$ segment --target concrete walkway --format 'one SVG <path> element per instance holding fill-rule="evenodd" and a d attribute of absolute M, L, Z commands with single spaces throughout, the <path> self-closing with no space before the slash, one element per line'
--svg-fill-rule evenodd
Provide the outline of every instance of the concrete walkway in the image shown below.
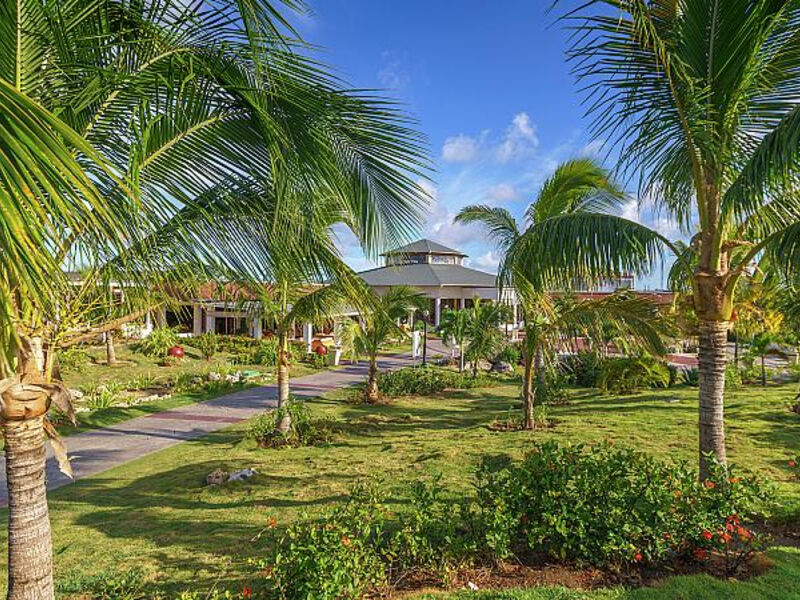
<path fill-rule="evenodd" d="M 128 420 L 112 426 L 65 437 L 75 479 L 82 479 L 180 443 L 198 438 L 233 424 L 250 418 L 265 410 L 276 406 L 277 390 L 275 384 L 250 388 L 210 400 Z M 366 378 L 367 363 L 363 362 L 356 365 L 345 366 L 335 370 L 328 370 L 291 380 L 291 394 L 306 398 L 316 397 L 333 390 L 357 384 Z M 49 490 L 69 484 L 72 480 L 60 472 L 49 449 L 46 470 Z M 379 365 L 382 370 L 411 365 L 410 353 L 380 358 Z M 7 491 L 5 473 L 5 459 L 0 456 L 0 506 L 7 505 Z"/>

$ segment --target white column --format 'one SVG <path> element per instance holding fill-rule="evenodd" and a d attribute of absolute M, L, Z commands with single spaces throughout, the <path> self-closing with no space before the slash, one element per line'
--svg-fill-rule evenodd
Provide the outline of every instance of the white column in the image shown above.
<path fill-rule="evenodd" d="M 303 327 L 303 339 L 307 346 L 307 352 L 310 353 L 311 351 L 311 346 L 313 338 L 313 323 L 306 323 Z"/>
<path fill-rule="evenodd" d="M 413 332 L 414 320 L 414 312 L 415 311 L 411 310 L 408 313 L 408 320 L 409 330 Z"/>
<path fill-rule="evenodd" d="M 436 297 L 435 300 L 435 313 L 434 317 L 435 317 L 434 323 L 435 327 L 439 327 L 440 323 L 441 311 L 441 298 Z"/>
<path fill-rule="evenodd" d="M 512 341 L 517 341 L 518 339 L 519 322 L 518 317 L 518 304 L 514 303 L 512 306 L 513 310 L 513 322 L 512 337 Z"/>
<path fill-rule="evenodd" d="M 216 319 L 215 315 L 211 309 L 206 309 L 206 333 L 215 333 L 215 325 Z"/>
<path fill-rule="evenodd" d="M 193 304 L 193 335 L 198 336 L 202 334 L 202 307 L 198 304 Z"/>
<path fill-rule="evenodd" d="M 459 300 L 459 308 L 463 310 L 464 308 L 465 310 L 466 300 L 466 299 L 462 296 Z"/>
<path fill-rule="evenodd" d="M 260 315 L 252 318 L 252 336 L 256 339 L 262 339 L 263 330 L 262 329 L 262 321 Z"/>

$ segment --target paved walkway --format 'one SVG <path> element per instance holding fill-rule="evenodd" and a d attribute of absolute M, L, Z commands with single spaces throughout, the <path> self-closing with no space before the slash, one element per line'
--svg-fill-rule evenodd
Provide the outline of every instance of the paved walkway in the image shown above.
<path fill-rule="evenodd" d="M 171 446 L 198 438 L 238 422 L 248 419 L 265 410 L 276 406 L 277 390 L 275 384 L 250 388 L 210 400 L 128 420 L 113 426 L 89 431 L 65 438 L 75 479 L 82 479 Z M 323 371 L 291 380 L 291 391 L 295 396 L 309 398 L 358 383 L 366 379 L 367 363 L 363 362 L 356 365 L 345 366 L 335 370 Z M 59 488 L 73 481 L 60 472 L 49 449 L 46 469 L 49 489 Z M 393 369 L 411 364 L 410 354 L 382 357 L 379 363 L 380 369 Z M 7 505 L 7 492 L 5 474 L 5 459 L 0 456 L 0 506 Z"/>

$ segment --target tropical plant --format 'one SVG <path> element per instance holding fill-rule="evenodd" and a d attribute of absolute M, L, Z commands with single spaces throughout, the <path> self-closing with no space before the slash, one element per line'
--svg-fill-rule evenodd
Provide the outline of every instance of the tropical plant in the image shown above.
<path fill-rule="evenodd" d="M 568 54 L 587 90 L 590 111 L 595 117 L 593 133 L 618 150 L 620 172 L 637 175 L 640 195 L 679 224 L 691 240 L 684 252 L 657 231 L 608 211 L 564 215 L 547 221 L 519 245 L 529 279 L 536 285 L 578 276 L 596 280 L 623 272 L 645 273 L 666 249 L 674 253 L 691 286 L 694 309 L 699 321 L 699 433 L 700 477 L 707 475 L 709 456 L 725 464 L 724 401 L 726 346 L 737 285 L 757 256 L 771 254 L 775 265 L 790 270 L 800 263 L 800 199 L 796 187 L 800 155 L 797 137 L 800 126 L 800 54 L 796 51 L 800 6 L 796 1 L 736 0 L 728 2 L 653 0 L 592 0 L 568 10 L 563 18 L 577 31 Z M 556 259 L 535 264 L 545 254 Z"/>
<path fill-rule="evenodd" d="M 425 298 L 414 289 L 408 286 L 392 286 L 382 295 L 365 290 L 365 294 L 369 300 L 369 310 L 363 311 L 360 327 L 355 337 L 355 350 L 357 354 L 368 358 L 369 362 L 368 376 L 365 390 L 364 399 L 366 403 L 376 403 L 379 399 L 377 356 L 381 348 L 391 337 L 408 335 L 396 323 L 398 319 L 405 317 L 411 312 L 422 309 L 425 303 Z"/>
<path fill-rule="evenodd" d="M 522 349 L 525 362 L 522 392 L 526 429 L 534 429 L 537 391 L 545 388 L 545 369 L 547 360 L 563 342 L 582 336 L 594 342 L 597 348 L 602 349 L 609 337 L 626 338 L 657 353 L 663 352 L 662 336 L 668 331 L 667 324 L 653 303 L 622 292 L 605 299 L 577 301 L 568 294 L 550 295 L 539 282 L 531 282 L 525 269 L 529 262 L 529 257 L 522 255 L 517 248 L 527 237 L 532 236 L 550 221 L 569 215 L 591 214 L 593 210 L 608 206 L 623 197 L 622 191 L 614 184 L 607 171 L 590 158 L 571 160 L 559 165 L 552 176 L 545 182 L 536 199 L 527 209 L 524 229 L 519 227 L 511 213 L 504 208 L 478 205 L 464 207 L 455 218 L 458 222 L 483 224 L 497 245 L 502 257 L 497 278 L 501 286 L 513 288 L 521 308 L 525 334 Z M 560 259 L 551 250 L 537 254 L 536 260 L 539 265 Z M 555 282 L 571 287 L 577 278 Z"/>
<path fill-rule="evenodd" d="M 152 332 L 137 344 L 137 350 L 146 356 L 153 358 L 159 358 L 163 359 L 167 356 L 169 349 L 179 344 L 180 339 L 175 329 L 168 327 L 155 327 Z"/>
<path fill-rule="evenodd" d="M 0 378 L 3 390 L 2 420 L 9 486 L 9 598 L 53 598 L 51 539 L 45 491 L 43 431 L 56 433 L 44 417 L 51 402 L 70 417 L 69 392 L 55 379 L 57 352 L 138 318 L 167 292 L 183 291 L 212 275 L 251 273 L 253 263 L 270 274 L 272 265 L 248 235 L 247 216 L 268 215 L 248 225 L 261 231 L 279 231 L 305 198 L 329 197 L 334 213 L 354 230 L 371 255 L 384 243 L 395 244 L 416 224 L 424 198 L 414 180 L 424 161 L 418 138 L 393 106 L 370 96 L 346 93 L 324 67 L 296 52 L 295 31 L 268 0 L 255 1 L 115 3 L 77 0 L 68 5 L 20 0 L 7 5 L 0 20 L 0 195 L 4 236 L 0 242 Z M 112 319 L 91 300 L 114 281 L 125 282 L 125 315 Z M 293 246 L 285 250 L 306 272 L 315 270 L 313 259 Z M 235 191 L 227 205 L 206 203 L 222 190 Z M 79 282 L 71 281 L 63 268 L 86 267 Z M 242 199 L 239 190 L 257 185 L 265 192 Z M 185 216 L 199 212 L 206 218 L 190 220 Z"/>
<path fill-rule="evenodd" d="M 466 358 L 470 361 L 473 377 L 477 376 L 480 362 L 488 359 L 494 355 L 502 345 L 504 340 L 503 332 L 500 327 L 506 313 L 505 307 L 498 303 L 485 302 L 476 297 L 473 302 L 473 306 L 468 310 L 466 335 L 469 341 L 464 353 Z"/>
<path fill-rule="evenodd" d="M 440 318 L 440 324 L 438 330 L 439 334 L 446 345 L 453 344 L 458 347 L 459 353 L 459 371 L 463 372 L 464 368 L 465 354 L 465 345 L 468 338 L 471 313 L 465 309 L 454 310 L 450 309 L 446 309 L 442 314 Z"/>

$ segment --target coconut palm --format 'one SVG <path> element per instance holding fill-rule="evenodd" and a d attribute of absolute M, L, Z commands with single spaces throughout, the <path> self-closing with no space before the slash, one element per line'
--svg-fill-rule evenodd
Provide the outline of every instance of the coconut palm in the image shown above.
<path fill-rule="evenodd" d="M 502 304 L 483 301 L 476 297 L 473 301 L 473 305 L 468 311 L 466 336 L 469 341 L 464 353 L 466 357 L 470 362 L 473 376 L 477 376 L 481 360 L 487 360 L 499 350 L 504 340 L 504 336 L 500 327 L 507 313 L 506 308 Z"/>
<path fill-rule="evenodd" d="M 406 127 L 403 116 L 382 100 L 343 91 L 340 84 L 316 63 L 299 58 L 289 25 L 269 2 L 159 0 L 145 4 L 79 0 L 61 3 L 20 0 L 4 4 L 0 19 L 0 200 L 3 204 L 0 243 L 0 310 L 2 417 L 9 492 L 9 598 L 53 598 L 50 532 L 45 491 L 43 431 L 54 432 L 44 418 L 51 401 L 70 415 L 67 390 L 53 377 L 58 345 L 119 326 L 120 322 L 87 323 L 64 309 L 63 298 L 80 296 L 62 266 L 76 263 L 95 271 L 86 281 L 126 281 L 132 319 L 156 287 L 187 286 L 193 279 L 248 270 L 247 252 L 236 260 L 215 250 L 219 236 L 238 236 L 239 248 L 247 248 L 246 230 L 219 230 L 198 239 L 199 228 L 175 226 L 177 214 L 229 181 L 252 180 L 269 190 L 247 206 L 236 205 L 240 216 L 294 206 L 300 196 L 312 198 L 322 189 L 335 198 L 367 251 L 376 253 L 383 240 L 395 244 L 415 225 L 423 197 L 410 174 L 424 165 L 417 135 Z M 171 229 L 170 244 L 154 244 L 163 228 Z M 287 219 L 274 219 L 270 226 L 276 229 Z"/>
<path fill-rule="evenodd" d="M 551 220 L 565 215 L 590 213 L 599 208 L 607 207 L 624 198 L 624 194 L 601 165 L 588 157 L 568 161 L 558 166 L 552 176 L 545 181 L 537 197 L 525 212 L 525 223 L 520 226 L 508 210 L 502 208 L 480 205 L 467 206 L 459 212 L 455 220 L 462 223 L 480 223 L 485 227 L 501 254 L 498 279 L 502 287 L 512 287 L 518 299 L 524 325 L 524 336 L 522 346 L 525 367 L 522 392 L 525 417 L 524 427 L 534 429 L 534 408 L 537 392 L 544 382 L 546 360 L 565 339 L 579 336 L 592 338 L 600 347 L 610 330 L 631 340 L 637 340 L 657 352 L 663 351 L 661 336 L 667 329 L 652 303 L 620 295 L 600 301 L 568 302 L 569 298 L 553 299 L 542 286 L 534 286 L 523 269 L 528 259 L 515 251 L 525 236 L 534 236 L 539 229 Z M 540 265 L 554 259 L 551 251 L 537 256 Z M 559 282 L 571 286 L 574 280 Z"/>
<path fill-rule="evenodd" d="M 451 309 L 446 309 L 441 316 L 438 331 L 445 344 L 453 344 L 458 347 L 459 353 L 459 371 L 463 373 L 465 360 L 465 345 L 468 339 L 470 320 L 470 312 L 466 309 L 455 310 Z"/>
<path fill-rule="evenodd" d="M 413 288 L 406 286 L 392 286 L 382 296 L 365 289 L 366 302 L 371 308 L 362 312 L 360 327 L 354 339 L 355 353 L 361 356 L 366 356 L 369 362 L 368 376 L 364 398 L 366 403 L 376 403 L 379 399 L 377 357 L 382 346 L 390 339 L 409 335 L 397 325 L 398 319 L 405 317 L 412 311 L 420 310 L 426 303 L 425 297 Z"/>
<path fill-rule="evenodd" d="M 674 219 L 690 237 L 689 261 L 664 235 L 612 213 L 566 215 L 550 220 L 519 248 L 528 258 L 527 271 L 534 284 L 575 276 L 599 278 L 622 272 L 646 272 L 665 248 L 679 256 L 691 283 L 694 309 L 699 320 L 699 446 L 701 478 L 707 475 L 709 458 L 725 464 L 724 402 L 726 344 L 737 284 L 754 258 L 769 252 L 786 268 L 800 264 L 800 201 L 796 188 L 800 151 L 796 138 L 800 129 L 800 60 L 797 41 L 800 18 L 800 5 L 797 1 L 733 0 L 722 3 L 708 0 L 593 0 L 577 6 L 563 17 L 576 32 L 568 55 L 587 91 L 589 111 L 595 116 L 594 134 L 618 150 L 620 171 L 637 176 L 640 194 L 666 215 Z M 557 258 L 537 266 L 536 261 L 543 251 Z"/>

